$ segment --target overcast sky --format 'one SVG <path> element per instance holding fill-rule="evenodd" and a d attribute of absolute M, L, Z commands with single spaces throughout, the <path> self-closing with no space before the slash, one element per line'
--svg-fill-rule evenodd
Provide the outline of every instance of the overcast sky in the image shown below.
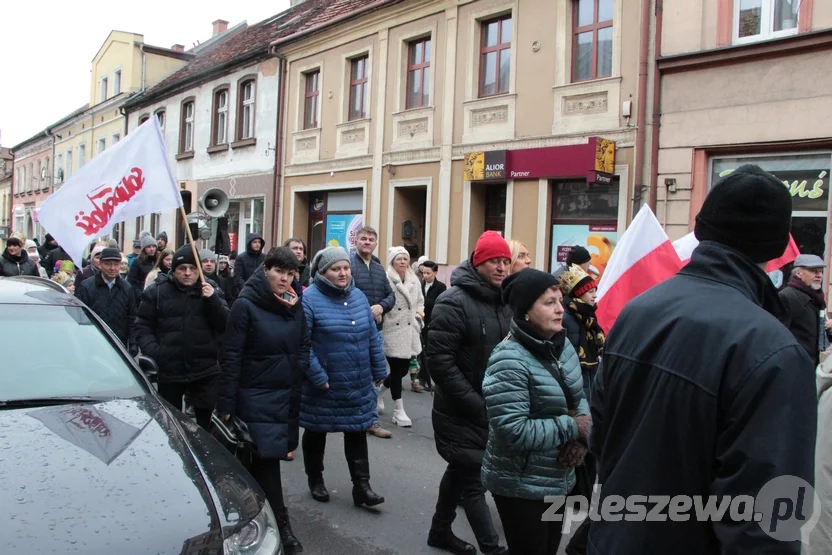
<path fill-rule="evenodd" d="M 0 144 L 9 148 L 37 133 L 89 101 L 91 61 L 112 29 L 143 34 L 146 43 L 167 48 L 178 43 L 190 48 L 196 40 L 204 41 L 211 37 L 213 20 L 222 19 L 229 21 L 230 27 L 244 20 L 252 24 L 285 10 L 290 0 L 244 1 L 206 0 L 196 3 L 173 0 L 147 0 L 133 4 L 94 2 L 90 0 L 77 0 L 73 2 L 50 2 L 48 6 L 36 1 L 4 2 L 0 15 L 3 25 L 0 34 L 0 73 L 3 77 L 0 86 Z"/>

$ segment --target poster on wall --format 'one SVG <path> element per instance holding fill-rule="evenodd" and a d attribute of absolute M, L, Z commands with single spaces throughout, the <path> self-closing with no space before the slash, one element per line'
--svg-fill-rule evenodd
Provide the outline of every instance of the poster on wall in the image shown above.
<path fill-rule="evenodd" d="M 362 214 L 333 214 L 326 217 L 326 233 L 325 242 L 327 247 L 344 247 L 351 255 L 356 249 L 356 233 L 364 226 Z"/>
<path fill-rule="evenodd" d="M 568 254 L 573 246 L 585 246 L 590 253 L 591 259 L 591 269 L 601 277 L 609 261 L 618 238 L 617 228 L 616 224 L 583 224 L 579 225 L 569 224 L 554 224 L 552 230 L 552 269 L 559 263 L 565 262 Z"/>

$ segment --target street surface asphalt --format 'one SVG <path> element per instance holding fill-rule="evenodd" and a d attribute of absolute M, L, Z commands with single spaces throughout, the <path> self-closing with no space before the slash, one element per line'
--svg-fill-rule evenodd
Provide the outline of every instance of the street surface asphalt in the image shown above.
<path fill-rule="evenodd" d="M 428 547 L 426 541 L 440 483 L 446 464 L 436 452 L 431 421 L 432 394 L 411 392 L 407 377 L 403 382 L 403 396 L 406 412 L 413 422 L 413 428 L 397 428 L 391 421 L 393 403 L 388 393 L 385 397 L 387 411 L 380 416 L 381 425 L 393 432 L 393 439 L 381 439 L 369 436 L 371 484 L 375 492 L 385 497 L 386 502 L 372 509 L 354 507 L 351 495 L 351 484 L 343 450 L 343 434 L 329 434 L 327 442 L 324 477 L 331 499 L 327 504 L 311 499 L 303 466 L 300 446 L 294 461 L 281 463 L 285 499 L 295 534 L 304 546 L 304 555 L 439 555 L 446 552 Z M 463 510 L 460 506 L 454 524 L 454 532 L 464 540 L 477 545 Z M 501 524 L 491 496 L 487 494 L 494 524 L 501 538 L 501 545 L 505 545 Z M 567 540 L 565 536 L 558 555 L 562 554 Z"/>

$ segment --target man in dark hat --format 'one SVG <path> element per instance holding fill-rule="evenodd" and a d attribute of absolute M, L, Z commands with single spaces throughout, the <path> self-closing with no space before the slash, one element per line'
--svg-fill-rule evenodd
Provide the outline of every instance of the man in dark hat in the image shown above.
<path fill-rule="evenodd" d="M 194 255 L 191 245 L 185 245 L 174 253 L 171 273 L 160 274 L 155 283 L 144 290 L 137 314 L 135 335 L 142 353 L 154 359 L 159 367 L 159 395 L 181 411 L 183 396 L 186 392 L 193 406 L 198 424 L 208 430 L 217 395 L 216 384 L 219 375 L 220 337 L 224 333 L 229 313 L 224 297 L 216 283 L 209 280 L 200 284 L 198 266 L 200 262 Z"/>
<path fill-rule="evenodd" d="M 756 166 L 744 165 L 718 182 L 707 196 L 696 219 L 695 234 L 700 243 L 687 265 L 675 276 L 632 300 L 622 311 L 607 338 L 603 360 L 594 380 L 591 401 L 593 427 L 589 446 L 599 460 L 600 507 L 609 496 L 700 496 L 703 504 L 713 495 L 719 504 L 739 496 L 756 497 L 771 479 L 787 476 L 806 487 L 791 487 L 791 483 L 775 488 L 775 508 L 758 498 L 753 511 L 771 513 L 765 522 L 738 518 L 734 509 L 713 520 L 699 518 L 691 506 L 678 512 L 670 502 L 670 517 L 660 522 L 617 512 L 616 521 L 602 518 L 589 524 L 589 541 L 592 553 L 624 555 L 650 553 L 685 555 L 712 553 L 801 553 L 799 527 L 811 516 L 815 434 L 817 425 L 817 399 L 812 362 L 801 346 L 777 318 L 784 306 L 764 269 L 767 262 L 781 256 L 789 242 L 792 206 L 790 193 L 780 180 Z M 771 525 L 780 523 L 782 534 L 771 534 Z M 783 506 L 793 507 L 786 523 Z"/>
<path fill-rule="evenodd" d="M 58 247 L 58 243 L 51 234 L 47 233 L 45 236 L 44 244 L 38 248 L 41 260 L 45 261 L 48 254 L 53 250 Z"/>
<path fill-rule="evenodd" d="M 567 255 L 566 262 L 566 267 L 570 268 L 574 265 L 580 266 L 585 271 L 589 271 L 591 263 L 591 256 L 588 250 L 582 246 L 573 246 Z"/>
<path fill-rule="evenodd" d="M 168 237 L 166 232 L 162 231 L 156 236 L 157 246 L 157 251 L 160 252 L 167 248 L 168 242 Z"/>
<path fill-rule="evenodd" d="M 93 275 L 76 286 L 75 295 L 100 317 L 110 328 L 124 345 L 135 355 L 138 351 L 130 341 L 131 331 L 136 318 L 136 310 L 135 297 L 129 283 L 120 276 L 121 254 L 117 248 L 106 247 L 96 254 L 98 269 Z"/>
<path fill-rule="evenodd" d="M 804 348 L 816 367 L 820 362 L 820 354 L 829 344 L 827 333 L 832 322 L 824 317 L 827 306 L 822 286 L 825 266 L 823 259 L 816 255 L 804 254 L 798 256 L 794 262 L 791 278 L 779 295 L 785 306 L 784 316 L 780 319 Z"/>
<path fill-rule="evenodd" d="M 135 259 L 138 258 L 142 251 L 141 240 L 135 240 L 132 244 L 132 252 L 127 255 L 128 267 L 131 267 Z"/>

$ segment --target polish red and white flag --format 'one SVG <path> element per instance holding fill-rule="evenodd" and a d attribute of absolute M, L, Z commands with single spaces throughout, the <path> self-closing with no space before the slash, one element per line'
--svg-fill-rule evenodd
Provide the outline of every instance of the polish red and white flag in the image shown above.
<path fill-rule="evenodd" d="M 644 205 L 617 244 L 599 285 L 597 297 L 597 316 L 599 324 L 606 331 L 610 330 L 620 312 L 629 301 L 659 283 L 675 275 L 683 265 L 673 245 L 650 208 Z"/>
<path fill-rule="evenodd" d="M 75 173 L 58 191 L 51 195 L 37 211 L 38 220 L 80 267 L 84 251 L 96 239 L 106 236 L 116 224 L 151 213 L 174 209 L 182 206 L 182 201 L 166 151 L 163 136 L 157 118 L 151 117 L 123 140 L 92 159 Z"/>
<path fill-rule="evenodd" d="M 765 268 L 766 273 L 775 271 L 792 262 L 800 255 L 799 249 L 792 235 L 782 256 L 769 262 Z M 698 246 L 699 242 L 696 238 L 693 231 L 682 238 L 672 243 L 683 265 L 687 264 L 690 259 L 695 248 Z"/>

